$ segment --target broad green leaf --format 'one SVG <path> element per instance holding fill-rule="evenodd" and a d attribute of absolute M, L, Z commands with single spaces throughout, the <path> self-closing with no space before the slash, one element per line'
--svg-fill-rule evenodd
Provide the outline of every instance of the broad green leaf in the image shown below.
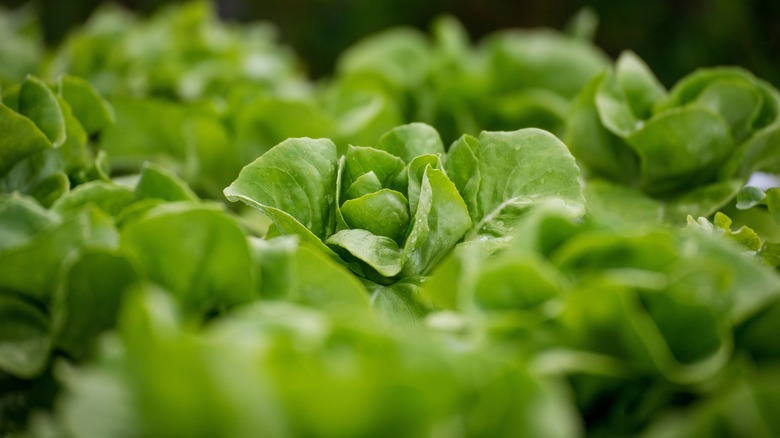
<path fill-rule="evenodd" d="M 565 145 L 550 133 L 530 128 L 512 132 L 483 132 L 480 136 L 480 141 L 477 155 L 481 179 L 477 199 L 477 207 L 478 217 L 474 218 L 473 234 L 491 234 L 498 237 L 506 235 L 512 231 L 513 225 L 528 209 L 534 203 L 547 199 L 559 199 L 576 214 L 583 210 L 584 202 L 579 177 L 579 170 Z"/>
<path fill-rule="evenodd" d="M 95 134 L 115 121 L 115 117 L 113 109 L 107 101 L 101 97 L 97 90 L 86 80 L 76 77 L 68 75 L 63 75 L 58 79 L 59 93 L 70 106 L 75 116 L 89 135 Z"/>
<path fill-rule="evenodd" d="M 428 154 L 432 155 L 441 154 L 445 152 L 443 144 L 438 132 L 431 126 L 421 123 L 412 123 L 394 128 L 382 136 L 379 140 L 376 147 L 402 159 L 404 162 L 409 163 L 416 157 Z"/>
<path fill-rule="evenodd" d="M 635 152 L 613 133 L 604 127 L 595 103 L 596 96 L 601 84 L 607 78 L 607 73 L 603 73 L 592 80 L 585 86 L 572 104 L 572 109 L 567 120 L 565 143 L 579 162 L 584 164 L 588 169 L 596 175 L 627 183 L 635 179 L 638 172 L 639 160 Z"/>
<path fill-rule="evenodd" d="M 651 116 L 654 105 L 667 94 L 666 90 L 644 61 L 631 51 L 624 51 L 616 62 L 614 73 L 634 116 L 640 119 L 646 119 Z"/>
<path fill-rule="evenodd" d="M 421 191 L 417 208 L 412 220 L 411 228 L 403 248 L 402 262 L 403 274 L 407 276 L 427 275 L 442 258 L 446 256 L 472 225 L 467 208 L 454 185 L 442 171 L 428 167 L 423 175 Z"/>
<path fill-rule="evenodd" d="M 77 187 L 54 202 L 51 208 L 55 212 L 66 215 L 79 210 L 86 205 L 92 204 L 98 207 L 111 216 L 116 216 L 128 205 L 133 201 L 133 191 L 126 187 L 101 181 L 91 181 Z"/>
<path fill-rule="evenodd" d="M 189 187 L 186 182 L 181 179 L 174 173 L 156 163 L 146 162 L 143 167 L 137 184 L 135 188 L 133 196 L 135 200 L 154 198 L 162 199 L 170 202 L 183 201 L 197 201 L 199 198 Z"/>
<path fill-rule="evenodd" d="M 648 120 L 644 127 L 630 135 L 626 140 L 641 158 L 641 188 L 651 194 L 664 194 L 711 181 L 714 177 L 718 168 L 733 150 L 733 141 L 728 127 L 719 116 L 709 111 L 695 107 L 668 110 Z"/>
<path fill-rule="evenodd" d="M 43 229 L 23 245 L 0 251 L 0 290 L 12 291 L 42 304 L 47 304 L 59 280 L 59 271 L 63 262 L 69 254 L 81 248 L 115 248 L 118 243 L 118 236 L 111 220 L 99 210 L 92 208 L 87 208 L 61 222 Z"/>
<path fill-rule="evenodd" d="M 287 213 L 323 241 L 335 229 L 335 194 L 337 170 L 337 154 L 335 145 L 329 140 L 323 139 L 317 140 L 305 139 L 287 139 L 256 160 L 242 169 L 238 177 L 223 193 L 232 202 L 240 200 L 263 211 L 270 216 L 271 209 L 279 210 Z"/>
<path fill-rule="evenodd" d="M 139 267 L 141 276 L 155 282 L 170 291 L 188 311 L 204 314 L 213 310 L 219 310 L 254 299 L 251 257 L 246 237 L 234 220 L 216 206 L 185 203 L 168 203 L 150 210 L 144 218 L 126 225 L 121 231 L 121 246 L 133 263 Z"/>
<path fill-rule="evenodd" d="M 382 183 L 373 171 L 370 171 L 357 177 L 347 189 L 344 198 L 347 200 L 358 198 L 365 195 L 382 190 Z"/>
<path fill-rule="evenodd" d="M 68 267 L 64 280 L 54 299 L 55 319 L 55 344 L 76 358 L 82 358 L 89 352 L 96 337 L 104 331 L 114 327 L 124 292 L 128 287 L 137 281 L 138 275 L 129 262 L 122 256 L 110 251 L 87 251 Z"/>
<path fill-rule="evenodd" d="M 363 147 L 349 146 L 345 158 L 345 168 L 347 179 L 350 185 L 361 176 L 370 172 L 373 172 L 383 186 L 392 188 L 392 182 L 405 167 L 405 163 L 399 158 L 381 150 L 368 147 Z"/>
<path fill-rule="evenodd" d="M 19 95 L 19 113 L 25 116 L 34 122 L 46 136 L 56 149 L 66 141 L 66 134 L 65 121 L 58 101 L 56 96 L 47 85 L 37 78 L 29 76 L 26 81 L 22 84 Z"/>
<path fill-rule="evenodd" d="M 45 313 L 33 304 L 17 296 L 0 292 L 0 371 L 22 378 L 34 378 L 42 372 L 48 361 L 51 345 L 49 321 Z"/>
<path fill-rule="evenodd" d="M 52 144 L 41 130 L 29 119 L 15 112 L 4 105 L 0 103 L 0 132 L 4 132 L 0 139 L 0 176 L 4 175 L 20 161 L 25 158 L 43 150 L 52 147 Z"/>
<path fill-rule="evenodd" d="M 345 222 L 350 228 L 366 230 L 377 236 L 385 236 L 397 242 L 403 242 L 409 222 L 409 206 L 406 199 L 401 193 L 388 189 L 384 189 L 365 195 L 359 198 L 348 200 L 342 204 L 341 209 Z"/>
<path fill-rule="evenodd" d="M 346 252 L 351 256 L 365 263 L 384 277 L 393 277 L 401 272 L 401 251 L 397 243 L 389 237 L 374 234 L 364 229 L 350 229 L 339 231 L 328 238 L 327 243 L 337 252 Z"/>
<path fill-rule="evenodd" d="M 477 138 L 467 135 L 463 135 L 451 145 L 447 154 L 444 159 L 444 166 L 448 176 L 455 185 L 468 207 L 470 216 L 473 218 L 477 217 L 477 197 L 481 176 L 479 172 L 479 163 L 475 153 L 478 147 L 479 141 Z"/>
<path fill-rule="evenodd" d="M 25 244 L 39 232 L 59 220 L 58 216 L 52 212 L 43 208 L 29 197 L 14 194 L 9 196 L 0 196 L 0 253 L 5 249 Z"/>

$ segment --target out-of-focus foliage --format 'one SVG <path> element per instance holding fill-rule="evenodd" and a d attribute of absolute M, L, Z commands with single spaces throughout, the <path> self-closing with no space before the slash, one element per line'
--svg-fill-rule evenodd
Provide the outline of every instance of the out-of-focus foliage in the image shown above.
<path fill-rule="evenodd" d="M 270 26 L 225 24 L 207 2 L 171 7 L 150 18 L 107 6 L 50 52 L 42 48 L 36 22 L 23 12 L 0 13 L 0 382 L 0 435 L 42 436 L 551 436 L 777 436 L 780 293 L 780 121 L 777 89 L 741 68 L 710 68 L 694 71 L 668 91 L 639 57 L 628 51 L 613 64 L 592 41 L 596 19 L 587 9 L 574 17 L 565 33 L 548 29 L 504 30 L 474 41 L 454 17 L 439 18 L 429 33 L 398 27 L 356 42 L 338 58 L 335 74 L 314 83 L 305 76 L 300 59 L 276 41 Z"/>

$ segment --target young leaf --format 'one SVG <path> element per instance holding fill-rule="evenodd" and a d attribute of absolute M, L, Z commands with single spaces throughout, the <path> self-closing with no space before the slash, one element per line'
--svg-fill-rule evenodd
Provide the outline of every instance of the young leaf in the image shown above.
<path fill-rule="evenodd" d="M 402 263 L 404 275 L 408 276 L 427 275 L 440 259 L 448 253 L 472 225 L 467 208 L 454 185 L 441 170 L 427 167 L 423 176 L 421 190 L 417 210 L 413 217 L 411 228 L 403 248 Z"/>
<path fill-rule="evenodd" d="M 479 172 L 479 162 L 475 154 L 478 147 L 479 141 L 477 138 L 467 135 L 463 135 L 451 145 L 449 150 L 444 159 L 444 164 L 448 177 L 452 180 L 468 207 L 471 218 L 477 217 L 477 193 L 478 195 L 481 176 Z"/>
<path fill-rule="evenodd" d="M 346 223 L 350 228 L 366 230 L 377 236 L 385 236 L 397 242 L 403 242 L 409 222 L 409 207 L 406 199 L 401 193 L 388 189 L 384 189 L 365 195 L 359 198 L 348 200 L 342 204 L 341 210 Z"/>
<path fill-rule="evenodd" d="M 428 154 L 433 155 L 445 153 L 443 144 L 438 132 L 431 126 L 421 123 L 412 123 L 407 125 L 399 126 L 390 130 L 380 138 L 376 147 L 402 159 L 404 162 L 408 163 L 418 156 Z"/>
<path fill-rule="evenodd" d="M 381 235 L 377 235 L 363 229 L 350 229 L 340 231 L 329 237 L 327 243 L 336 251 L 343 250 L 353 257 L 365 263 L 384 277 L 393 277 L 401 272 L 401 251 L 394 239 Z"/>

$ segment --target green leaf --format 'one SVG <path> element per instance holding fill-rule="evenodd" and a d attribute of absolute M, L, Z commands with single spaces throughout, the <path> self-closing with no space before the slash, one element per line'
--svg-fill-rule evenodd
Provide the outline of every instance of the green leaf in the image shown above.
<path fill-rule="evenodd" d="M 490 263 L 486 263 L 480 268 L 474 281 L 473 298 L 476 304 L 483 309 L 496 310 L 519 310 L 533 308 L 562 293 L 561 281 L 558 274 L 554 268 L 536 257 L 526 256 L 519 257 L 505 257 Z"/>
<path fill-rule="evenodd" d="M 644 61 L 631 51 L 624 51 L 616 62 L 614 73 L 633 114 L 640 119 L 645 119 L 649 118 L 656 103 L 667 96 L 666 90 Z"/>
<path fill-rule="evenodd" d="M 46 315 L 37 307 L 29 302 L 18 297 L 0 292 L 0 371 L 22 378 L 31 378 L 39 375 L 47 364 L 51 347 L 49 321 Z"/>
<path fill-rule="evenodd" d="M 51 207 L 52 211 L 65 215 L 72 213 L 80 209 L 86 205 L 95 205 L 108 214 L 115 217 L 127 206 L 133 201 L 133 191 L 126 187 L 101 181 L 92 181 L 76 187 L 75 189 L 64 195 L 55 201 Z"/>
<path fill-rule="evenodd" d="M 359 198 L 348 200 L 342 204 L 341 210 L 346 223 L 350 228 L 366 230 L 377 236 L 385 236 L 397 242 L 403 242 L 409 222 L 409 207 L 406 199 L 401 193 L 388 189 L 384 189 L 365 195 Z"/>
<path fill-rule="evenodd" d="M 29 119 L 15 112 L 4 105 L 0 103 L 0 132 L 4 132 L 0 139 L 0 176 L 4 175 L 21 160 L 43 150 L 52 147 L 52 144 L 41 130 Z"/>
<path fill-rule="evenodd" d="M 335 194 L 337 170 L 337 154 L 335 145 L 329 140 L 323 139 L 317 140 L 305 139 L 287 139 L 256 160 L 242 169 L 238 177 L 224 192 L 227 199 L 234 202 L 239 200 L 261 210 L 276 222 L 278 215 L 270 212 L 274 209 L 285 212 L 304 226 L 322 241 L 335 229 Z"/>
<path fill-rule="evenodd" d="M 326 257 L 320 252 L 301 244 L 295 256 L 295 264 L 297 268 L 296 284 L 290 300 L 329 311 L 354 315 L 354 310 L 364 310 L 368 308 L 369 301 L 367 293 L 356 277 L 342 266 L 331 259 Z"/>
<path fill-rule="evenodd" d="M 414 215 L 418 207 L 423 178 L 426 170 L 429 167 L 434 169 L 443 170 L 443 166 L 440 157 L 436 155 L 420 155 L 410 162 L 406 168 L 407 193 L 409 202 L 409 210 L 411 215 Z"/>
<path fill-rule="evenodd" d="M 734 139 L 738 144 L 745 140 L 751 132 L 753 120 L 757 117 L 760 110 L 763 97 L 761 93 L 752 81 L 740 78 L 712 80 L 696 99 L 695 103 L 720 115 L 730 127 Z"/>
<path fill-rule="evenodd" d="M 296 273 L 293 268 L 293 260 L 298 247 L 298 239 L 294 236 L 283 236 L 271 239 L 263 239 L 250 237 L 249 242 L 253 260 L 256 284 L 258 288 L 260 298 L 266 300 L 283 299 L 290 295 L 296 278 Z"/>
<path fill-rule="evenodd" d="M 0 196 L 0 252 L 8 248 L 25 244 L 39 232 L 54 223 L 59 221 L 59 217 L 52 212 L 43 208 L 32 199 L 18 194 L 7 196 Z"/>
<path fill-rule="evenodd" d="M 88 134 L 92 135 L 100 131 L 106 127 L 114 123 L 115 119 L 113 109 L 107 101 L 101 97 L 97 90 L 87 81 L 83 79 L 68 75 L 63 75 L 58 79 L 59 93 L 71 107 L 75 116 L 84 128 Z"/>
<path fill-rule="evenodd" d="M 217 206 L 186 203 L 168 203 L 150 210 L 144 218 L 126 225 L 121 232 L 121 246 L 127 253 L 130 260 L 138 266 L 142 277 L 153 281 L 169 290 L 186 310 L 202 314 L 214 310 L 219 310 L 254 299 L 251 257 L 246 237 L 238 225 Z"/>
<path fill-rule="evenodd" d="M 81 254 L 79 258 L 67 268 L 65 279 L 54 300 L 55 318 L 54 329 L 56 345 L 76 358 L 82 358 L 89 352 L 96 337 L 104 331 L 114 327 L 125 290 L 137 281 L 138 275 L 132 265 L 123 257 L 111 251 L 93 250 Z"/>
<path fill-rule="evenodd" d="M 622 87 L 618 77 L 614 74 L 607 74 L 600 83 L 597 91 L 595 95 L 595 105 L 602 123 L 609 131 L 621 138 L 626 138 L 643 126 L 644 123 L 636 116 Z"/>
<path fill-rule="evenodd" d="M 443 144 L 438 132 L 432 127 L 426 124 L 420 123 L 412 123 L 394 128 L 385 134 L 380 138 L 376 147 L 402 159 L 404 162 L 408 163 L 418 156 L 428 154 L 432 155 L 441 154 L 445 152 Z"/>
<path fill-rule="evenodd" d="M 526 212 L 531 205 L 540 201 L 552 199 L 560 200 L 575 214 L 581 213 L 585 204 L 579 179 L 579 170 L 565 145 L 550 133 L 531 128 L 512 132 L 482 132 L 477 155 L 481 179 L 477 199 L 477 215 L 472 234 L 490 234 L 496 236 L 504 236 L 511 232 L 515 222 Z"/>
<path fill-rule="evenodd" d="M 736 208 L 742 210 L 748 209 L 760 204 L 766 197 L 766 193 L 758 187 L 749 186 L 745 186 L 737 193 L 736 200 Z"/>
<path fill-rule="evenodd" d="M 652 118 L 642 128 L 631 135 L 626 140 L 641 158 L 641 186 L 644 191 L 653 194 L 662 194 L 677 191 L 691 186 L 708 182 L 714 178 L 718 169 L 733 150 L 733 141 L 728 127 L 719 116 L 709 111 L 695 107 L 687 107 L 666 111 Z"/>
<path fill-rule="evenodd" d="M 28 76 L 27 80 L 22 84 L 19 95 L 19 113 L 27 117 L 35 123 L 46 136 L 56 149 L 66 141 L 66 134 L 65 121 L 58 101 L 56 96 L 47 85 L 40 80 L 32 76 Z"/>
<path fill-rule="evenodd" d="M 634 151 L 602 124 L 601 116 L 596 106 L 596 96 L 602 83 L 607 78 L 607 73 L 603 73 L 592 80 L 584 87 L 573 103 L 571 111 L 567 120 L 565 142 L 577 160 L 598 176 L 603 176 L 618 181 L 628 183 L 635 179 L 638 172 L 639 160 Z"/>
<path fill-rule="evenodd" d="M 387 152 L 381 150 L 368 147 L 363 147 L 349 146 L 345 158 L 345 167 L 346 175 L 350 184 L 355 181 L 361 176 L 370 172 L 373 172 L 378 180 L 382 183 L 382 186 L 393 188 L 393 181 L 404 168 L 405 164 L 401 159 Z"/>
<path fill-rule="evenodd" d="M 494 83 L 493 87 L 499 92 L 527 88 L 535 88 L 548 89 L 567 98 L 573 98 L 591 78 L 608 66 L 609 61 L 606 55 L 590 42 L 570 37 L 551 30 L 536 30 L 532 31 L 510 30 L 495 33 L 485 42 Z"/>
<path fill-rule="evenodd" d="M 765 202 L 770 214 L 774 219 L 778 223 L 780 223 L 780 188 L 774 188 L 766 190 L 766 197 Z"/>
<path fill-rule="evenodd" d="M 141 171 L 140 177 L 134 191 L 134 200 L 153 198 L 162 199 L 170 202 L 183 201 L 197 201 L 199 198 L 189 187 L 186 182 L 181 179 L 173 172 L 155 163 L 146 162 Z"/>
<path fill-rule="evenodd" d="M 423 176 L 420 196 L 417 209 L 413 217 L 412 228 L 404 244 L 402 260 L 403 274 L 407 276 L 427 275 L 433 268 L 454 246 L 459 241 L 472 225 L 467 208 L 454 185 L 442 171 L 428 167 Z"/>
<path fill-rule="evenodd" d="M 393 277 L 401 272 L 401 251 L 397 243 L 391 238 L 375 234 L 363 229 L 340 230 L 328 238 L 327 243 L 337 252 L 346 252 L 353 257 L 365 263 L 384 277 Z"/>
<path fill-rule="evenodd" d="M 370 172 L 361 175 L 354 180 L 347 189 L 345 193 L 345 199 L 348 200 L 358 198 L 365 195 L 382 190 L 382 183 L 373 171 L 368 171 Z"/>
<path fill-rule="evenodd" d="M 0 252 L 0 290 L 12 291 L 42 304 L 47 304 L 58 283 L 60 267 L 68 255 L 80 248 L 112 248 L 117 246 L 118 236 L 111 220 L 97 209 L 87 208 L 59 223 L 44 229 L 39 232 L 23 245 L 10 248 Z"/>
<path fill-rule="evenodd" d="M 477 138 L 467 135 L 463 135 L 451 145 L 449 150 L 444 159 L 444 166 L 448 176 L 455 185 L 468 207 L 470 216 L 473 218 L 477 217 L 477 197 L 479 190 L 481 176 L 479 172 L 479 162 L 475 154 L 478 147 L 479 141 Z"/>
<path fill-rule="evenodd" d="M 428 40 L 416 29 L 402 27 L 394 29 L 390 29 L 363 39 L 343 52 L 337 62 L 337 71 L 343 75 L 372 74 L 385 79 L 391 85 L 399 88 L 417 85 L 422 79 L 425 73 L 430 50 Z"/>

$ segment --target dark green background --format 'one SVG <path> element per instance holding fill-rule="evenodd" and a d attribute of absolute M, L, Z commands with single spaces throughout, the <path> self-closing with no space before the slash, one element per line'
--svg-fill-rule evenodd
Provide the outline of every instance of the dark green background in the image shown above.
<path fill-rule="evenodd" d="M 594 0 L 589 2 L 570 0 L 553 1 L 547 0 L 512 1 L 506 0 L 298 0 L 274 1 L 218 0 L 217 7 L 225 19 L 245 21 L 261 19 L 278 24 L 282 41 L 292 46 L 304 59 L 312 75 L 321 76 L 330 72 L 336 55 L 360 37 L 391 26 L 404 24 L 426 29 L 433 17 L 443 13 L 453 14 L 465 24 L 475 39 L 501 28 L 546 26 L 560 29 L 577 10 L 588 4 L 601 18 L 596 43 L 614 57 L 623 49 L 632 49 L 645 59 L 666 85 L 671 85 L 679 78 L 698 67 L 717 65 L 739 65 L 780 86 L 780 0 L 640 0 L 634 1 Z M 55 45 L 67 31 L 85 20 L 100 0 L 39 0 L 38 4 L 47 41 Z M 132 9 L 148 13 L 169 2 L 164 0 L 125 0 L 120 2 Z M 25 3 L 19 0 L 0 0 L 0 4 L 13 6 Z"/>

